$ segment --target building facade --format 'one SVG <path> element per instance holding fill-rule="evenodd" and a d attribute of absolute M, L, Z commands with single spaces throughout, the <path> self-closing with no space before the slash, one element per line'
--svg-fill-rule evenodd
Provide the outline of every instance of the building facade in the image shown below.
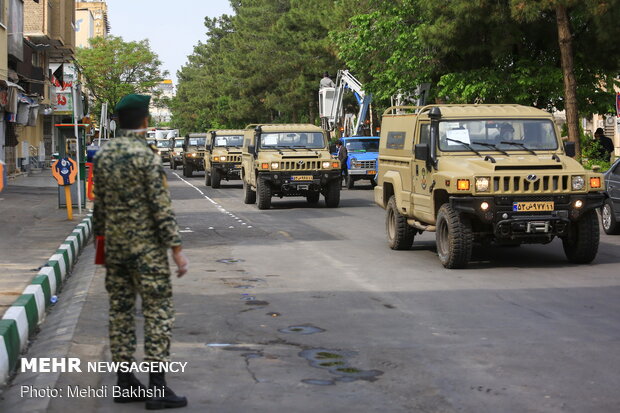
<path fill-rule="evenodd" d="M 153 97 L 151 101 L 150 112 L 154 126 L 169 126 L 172 115 L 169 105 L 170 100 L 175 96 L 175 90 L 173 81 L 169 79 L 165 79 L 154 88 Z"/>

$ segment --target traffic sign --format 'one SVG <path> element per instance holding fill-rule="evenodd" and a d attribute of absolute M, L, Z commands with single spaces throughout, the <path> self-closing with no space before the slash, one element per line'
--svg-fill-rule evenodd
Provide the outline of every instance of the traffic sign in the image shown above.
<path fill-rule="evenodd" d="M 54 177 L 57 181 L 60 186 L 65 186 L 70 185 L 74 183 L 78 172 L 78 167 L 76 161 L 70 158 L 62 158 L 56 161 L 52 165 L 52 173 Z"/>

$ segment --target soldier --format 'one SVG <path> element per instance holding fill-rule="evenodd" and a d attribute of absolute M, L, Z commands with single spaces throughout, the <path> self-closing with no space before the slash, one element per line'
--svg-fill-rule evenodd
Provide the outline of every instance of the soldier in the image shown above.
<path fill-rule="evenodd" d="M 142 301 L 142 311 L 144 315 L 145 361 L 168 363 L 171 333 L 174 318 L 170 272 L 166 250 L 172 248 L 172 256 L 178 268 L 176 276 L 181 277 L 187 272 L 188 262 L 183 252 L 164 172 L 160 159 L 147 144 L 145 134 L 148 125 L 150 96 L 132 94 L 123 97 L 116 107 L 122 135 L 112 140 L 98 152 L 94 159 L 95 194 L 94 213 L 94 232 L 97 237 L 104 237 L 106 274 L 105 285 L 109 295 L 109 333 L 112 358 L 114 362 L 134 362 L 136 340 L 134 319 L 136 294 L 140 294 Z M 164 373 L 150 372 L 149 377 L 149 392 L 132 373 L 118 373 L 118 386 L 124 389 L 138 389 L 137 395 L 125 397 L 115 397 L 114 401 L 121 403 L 146 400 L 146 409 L 158 409 L 187 406 L 187 398 L 178 396 L 166 385 Z M 155 394 L 164 396 L 147 398 L 146 394 L 153 394 L 153 389 L 159 389 Z"/>
<path fill-rule="evenodd" d="M 341 164 L 341 178 L 342 182 L 345 182 L 348 176 L 348 168 L 347 164 L 348 156 L 348 151 L 343 144 L 342 140 L 337 140 L 336 145 L 338 150 L 337 157 Z"/>

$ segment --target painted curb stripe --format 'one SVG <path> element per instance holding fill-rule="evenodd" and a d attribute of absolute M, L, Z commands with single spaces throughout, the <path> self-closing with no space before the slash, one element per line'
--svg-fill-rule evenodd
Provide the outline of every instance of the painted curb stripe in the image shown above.
<path fill-rule="evenodd" d="M 85 242 L 84 236 L 82 231 L 77 229 L 73 231 L 71 235 L 72 236 L 76 237 L 80 250 L 84 247 L 84 240 Z"/>
<path fill-rule="evenodd" d="M 77 261 L 77 255 L 79 251 L 78 247 L 74 241 L 70 241 L 67 239 L 62 243 L 60 247 L 61 249 L 66 248 L 67 245 L 69 247 L 68 252 L 70 252 L 72 265 Z"/>
<path fill-rule="evenodd" d="M 36 300 L 34 294 L 30 293 L 21 295 L 13 304 L 11 308 L 16 307 L 23 307 L 26 313 L 28 325 L 27 324 L 29 335 L 33 334 L 35 330 L 39 320 Z"/>
<path fill-rule="evenodd" d="M 32 284 L 27 286 L 23 292 L 24 295 L 33 295 L 35 302 L 37 313 L 37 325 L 41 323 L 44 317 L 45 312 L 46 302 L 44 293 L 41 285 L 36 285 Z"/>
<path fill-rule="evenodd" d="M 67 261 L 67 267 L 69 271 L 72 267 L 74 262 L 75 255 L 74 254 L 72 245 L 71 245 L 67 243 L 64 243 L 59 246 L 58 252 L 64 254 Z"/>
<path fill-rule="evenodd" d="M 10 320 L 15 321 L 18 333 L 19 341 L 18 353 L 25 348 L 27 343 L 29 334 L 28 331 L 28 320 L 25 307 L 21 306 L 10 306 L 6 311 L 3 317 L 3 320 Z"/>
<path fill-rule="evenodd" d="M 80 240 L 79 242 L 78 236 L 74 235 L 71 235 L 67 237 L 65 242 L 71 243 L 73 245 L 75 257 L 77 261 L 77 256 L 81 250 Z"/>
<path fill-rule="evenodd" d="M 60 271 L 62 280 L 64 280 L 65 276 L 69 269 L 68 262 L 68 258 L 64 257 L 67 255 L 65 250 L 63 255 L 63 251 L 59 250 L 57 253 L 52 256 L 50 260 L 52 261 L 56 261 L 60 266 Z"/>
<path fill-rule="evenodd" d="M 34 278 L 31 285 L 36 286 L 40 286 L 42 291 L 45 305 L 45 307 L 49 306 L 51 297 L 55 292 L 55 278 L 53 274 L 44 273 L 41 270 L 38 275 Z M 54 289 L 52 290 L 51 282 L 54 282 Z"/>
<path fill-rule="evenodd" d="M 55 280 L 55 287 L 52 294 L 53 294 L 58 290 L 62 282 L 63 274 L 64 263 L 61 261 L 61 257 L 53 258 L 57 256 L 52 256 L 48 262 L 49 267 L 46 268 L 52 268 L 54 272 Z"/>
<path fill-rule="evenodd" d="M 0 337 L 2 337 L 4 344 L 4 349 L 7 355 L 8 363 L 8 372 L 12 371 L 15 367 L 20 353 L 20 341 L 16 323 L 14 320 L 4 319 L 0 321 Z M 0 377 L 0 379 L 6 379 L 6 377 Z"/>
<path fill-rule="evenodd" d="M 9 374 L 9 358 L 4 338 L 4 336 L 0 335 L 0 384 L 4 384 Z"/>

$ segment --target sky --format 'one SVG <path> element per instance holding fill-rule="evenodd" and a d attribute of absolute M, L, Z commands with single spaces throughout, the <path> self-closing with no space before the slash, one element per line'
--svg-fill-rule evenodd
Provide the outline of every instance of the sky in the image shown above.
<path fill-rule="evenodd" d="M 233 14 L 228 0 L 177 0 L 173 1 L 155 0 L 107 0 L 109 22 L 111 27 L 110 35 L 119 36 L 128 41 L 148 39 L 152 50 L 157 53 L 162 63 L 163 70 L 167 70 L 171 79 L 177 84 L 176 72 L 187 62 L 187 56 L 193 52 L 193 47 L 201 40 L 206 41 L 206 29 L 203 22 L 206 16 L 217 17 L 223 14 Z"/>

